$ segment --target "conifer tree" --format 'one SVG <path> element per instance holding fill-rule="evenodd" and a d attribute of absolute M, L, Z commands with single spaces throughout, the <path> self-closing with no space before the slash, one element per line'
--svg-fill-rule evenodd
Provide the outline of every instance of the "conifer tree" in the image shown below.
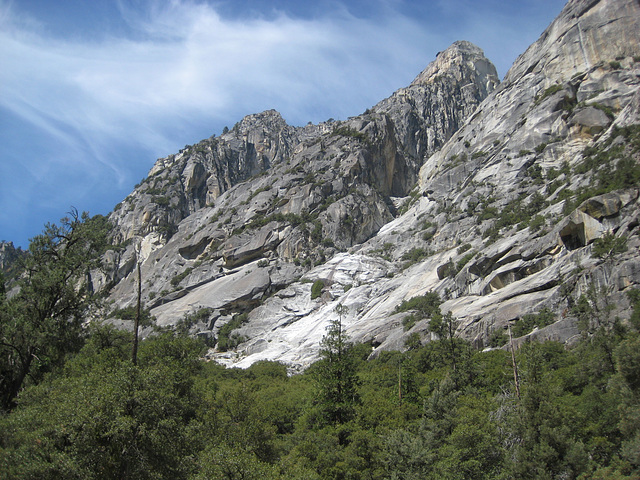
<path fill-rule="evenodd" d="M 328 424 L 343 424 L 354 418 L 358 399 L 357 387 L 358 383 L 356 372 L 352 345 L 343 329 L 342 318 L 347 312 L 347 308 L 340 304 L 335 310 L 339 317 L 331 321 L 326 333 L 321 342 L 321 349 L 320 353 L 322 358 L 318 370 L 319 395 L 318 402 L 323 420 Z"/>
<path fill-rule="evenodd" d="M 15 399 L 27 380 L 37 382 L 42 374 L 61 362 L 67 353 L 81 348 L 81 324 L 93 298 L 89 272 L 99 265 L 99 258 L 107 246 L 106 238 L 108 230 L 106 218 L 101 216 L 90 217 L 73 210 L 59 225 L 47 224 L 43 233 L 31 240 L 28 252 L 22 262 L 22 272 L 19 278 L 17 293 L 0 304 L 0 409 L 9 409 L 13 407 Z"/>

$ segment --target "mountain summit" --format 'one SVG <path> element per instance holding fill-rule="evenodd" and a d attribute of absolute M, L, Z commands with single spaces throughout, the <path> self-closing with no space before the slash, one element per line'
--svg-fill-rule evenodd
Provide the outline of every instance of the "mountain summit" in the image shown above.
<path fill-rule="evenodd" d="M 495 66 L 484 56 L 484 52 L 477 46 L 467 41 L 457 41 L 444 51 L 437 53 L 435 61 L 429 64 L 427 68 L 414 79 L 412 85 L 435 83 L 443 76 L 449 77 L 462 86 L 473 86 L 479 89 L 483 96 L 488 95 L 499 83 Z"/>
<path fill-rule="evenodd" d="M 317 359 L 319 343 L 337 309 L 352 340 L 371 344 L 372 354 L 438 338 L 420 301 L 437 294 L 443 311 L 453 314 L 457 334 L 471 340 L 479 347 L 504 345 L 504 326 L 519 325 L 517 343 L 536 338 L 569 342 L 578 334 L 575 304 L 602 301 L 594 292 L 605 292 L 614 309 L 607 314 L 627 318 L 631 311 L 626 292 L 640 282 L 638 223 L 640 79 L 640 4 L 631 0 L 570 1 L 560 15 L 516 62 L 500 85 L 494 67 L 477 46 L 461 40 L 442 52 L 414 81 L 362 114 L 348 119 L 298 127 L 289 126 L 275 110 L 245 117 L 230 130 L 158 160 L 148 176 L 111 214 L 115 239 L 126 247 L 107 256 L 112 269 L 95 283 L 110 286 L 109 302 L 120 309 L 135 303 L 136 261 L 141 263 L 144 302 L 161 326 L 179 325 L 209 339 L 212 357 L 228 365 L 247 366 L 260 359 L 280 360 L 295 370 Z M 533 325 L 523 326 L 541 310 L 546 316 Z"/>

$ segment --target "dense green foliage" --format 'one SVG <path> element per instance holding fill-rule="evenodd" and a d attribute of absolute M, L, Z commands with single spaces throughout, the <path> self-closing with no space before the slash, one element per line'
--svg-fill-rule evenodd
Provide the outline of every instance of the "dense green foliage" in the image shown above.
<path fill-rule="evenodd" d="M 63 362 L 67 354 L 78 350 L 81 345 L 80 340 L 81 323 L 94 298 L 87 278 L 91 270 L 99 267 L 99 256 L 105 251 L 108 223 L 103 216 L 90 217 L 73 210 L 59 225 L 47 224 L 42 234 L 32 239 L 27 253 L 20 261 L 21 273 L 17 281 L 18 292 L 9 298 L 2 295 L 0 299 L 0 410 L 11 408 L 18 393 L 25 384 L 38 381 L 44 374 Z"/>
<path fill-rule="evenodd" d="M 319 425 L 342 425 L 356 417 L 356 406 L 359 402 L 359 396 L 357 390 L 358 381 L 355 368 L 356 356 L 353 346 L 349 341 L 343 330 L 342 323 L 342 316 L 347 312 L 346 307 L 339 305 L 337 311 L 339 318 L 331 322 L 326 334 L 321 343 L 321 352 L 322 360 L 316 364 L 315 369 L 318 386 L 318 395 L 315 401 L 318 415 L 316 420 Z"/>
<path fill-rule="evenodd" d="M 337 127 L 333 130 L 332 135 L 336 136 L 340 136 L 351 137 L 356 139 L 366 144 L 370 144 L 372 142 L 369 138 L 365 133 L 348 126 L 340 126 L 342 127 Z"/>
<path fill-rule="evenodd" d="M 311 291 L 311 299 L 313 300 L 320 297 L 325 286 L 323 280 L 317 280 L 312 284 Z"/>
<path fill-rule="evenodd" d="M 524 344 L 515 353 L 519 391 L 516 387 L 511 354 L 505 349 L 482 352 L 455 336 L 457 319 L 440 310 L 441 299 L 434 291 L 401 303 L 396 312 L 407 312 L 407 324 L 426 318 L 435 341 L 422 345 L 418 333 L 410 335 L 406 352 L 384 352 L 370 360 L 371 345 L 352 345 L 341 327 L 347 309 L 339 305 L 320 345 L 321 359 L 302 374 L 289 377 L 285 365 L 262 361 L 243 371 L 202 361 L 205 343 L 186 334 L 193 323 L 207 320 L 211 310 L 203 309 L 186 318 L 174 332 L 159 333 L 141 342 L 136 365 L 130 357 L 132 334 L 93 323 L 88 329 L 80 325 L 94 299 L 85 278 L 98 264 L 108 226 L 104 218 L 73 215 L 59 227 L 51 225 L 33 241 L 25 261 L 19 292 L 10 296 L 0 287 L 0 384 L 3 402 L 0 417 L 0 478 L 7 479 L 346 479 L 609 479 L 628 480 L 640 478 L 640 289 L 627 293 L 634 312 L 627 323 L 615 318 L 605 291 L 592 287 L 571 303 L 582 336 L 571 349 L 554 342 Z M 544 310 L 514 322 L 513 333 L 519 336 L 555 321 L 552 311 Z M 231 348 L 239 338 L 234 331 L 244 323 L 247 315 L 237 315 L 219 331 L 219 348 Z M 594 249 L 605 260 L 625 249 L 626 245 L 606 236 Z M 509 342 L 502 331 L 491 340 L 496 347 Z M 465 245 L 458 253 L 473 252 Z"/>
<path fill-rule="evenodd" d="M 570 350 L 555 342 L 525 344 L 515 353 L 520 373 L 520 399 L 515 393 L 510 355 L 504 350 L 481 352 L 451 335 L 456 319 L 438 313 L 436 296 L 416 299 L 411 303 L 433 316 L 441 339 L 405 352 L 386 352 L 368 361 L 369 345 L 352 345 L 342 331 L 340 319 L 332 322 L 322 343 L 322 359 L 301 375 L 288 376 L 284 365 L 262 361 L 243 371 L 200 361 L 203 344 L 184 335 L 159 335 L 141 342 L 138 366 L 129 361 L 130 334 L 105 328 L 93 328 L 80 351 L 68 357 L 65 363 L 22 391 L 16 408 L 0 418 L 0 477 L 10 479 L 90 478 L 255 479 L 451 479 L 604 478 L 631 479 L 640 476 L 640 324 L 640 292 L 629 294 L 636 311 L 628 327 L 608 318 L 602 296 L 594 290 L 578 301 L 574 312 L 584 319 L 582 340 Z M 547 311 L 524 323 L 546 321 Z"/>
<path fill-rule="evenodd" d="M 217 347 L 221 351 L 226 351 L 237 346 L 240 343 L 246 339 L 234 331 L 240 327 L 248 321 L 248 315 L 245 313 L 234 315 L 232 319 L 221 327 L 218 333 Z"/>
<path fill-rule="evenodd" d="M 542 328 L 555 322 L 555 316 L 552 311 L 545 307 L 541 311 L 536 314 L 527 314 L 516 321 L 513 327 L 513 334 L 516 338 L 530 333 L 535 327 Z"/>

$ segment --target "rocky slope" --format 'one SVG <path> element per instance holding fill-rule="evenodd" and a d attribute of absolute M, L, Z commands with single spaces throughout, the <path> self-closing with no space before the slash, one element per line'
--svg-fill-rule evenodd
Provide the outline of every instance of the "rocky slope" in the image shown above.
<path fill-rule="evenodd" d="M 404 348 L 406 343 L 430 340 L 429 319 L 397 307 L 407 300 L 434 290 L 457 320 L 457 333 L 481 346 L 501 344 L 503 327 L 547 307 L 552 323 L 522 337 L 554 338 L 568 342 L 577 332 L 574 305 L 598 290 L 616 308 L 607 315 L 629 316 L 626 292 L 640 282 L 638 223 L 640 79 L 640 7 L 636 1 L 573 1 L 517 61 L 499 86 L 494 68 L 475 45 L 459 41 L 441 54 L 409 85 L 355 118 L 299 128 L 288 126 L 275 110 L 246 117 L 231 130 L 158 161 L 147 178 L 113 211 L 114 237 L 124 248 L 109 254 L 110 270 L 98 282 L 109 287 L 111 307 L 125 307 L 134 303 L 135 261 L 141 261 L 145 303 L 160 325 L 177 325 L 219 342 L 210 354 L 223 363 L 245 366 L 263 358 L 284 361 L 295 369 L 315 360 L 319 342 L 338 305 L 348 307 L 342 318 L 353 341 L 370 342 L 373 350 Z"/>
<path fill-rule="evenodd" d="M 278 260 L 278 271 L 269 275 L 268 290 L 273 291 L 289 284 L 315 264 L 322 263 L 337 252 L 368 240 L 397 213 L 393 198 L 406 196 L 415 185 L 424 159 L 442 146 L 498 82 L 495 70 L 478 48 L 466 42 L 458 42 L 441 55 L 429 68 L 443 72 L 439 77 L 419 79 L 361 115 L 342 122 L 330 122 L 298 128 L 288 126 L 277 112 L 269 111 L 246 117 L 230 131 L 186 148 L 177 155 L 158 160 L 147 178 L 111 214 L 114 230 L 114 241 L 125 243 L 126 249 L 111 254 L 112 271 L 102 281 L 114 286 L 111 297 L 119 307 L 130 303 L 136 252 L 143 263 L 143 276 L 148 279 L 144 298 L 152 308 L 186 295 L 196 286 L 207 284 L 256 259 Z M 181 313 L 158 314 L 161 323 L 174 323 Z"/>
<path fill-rule="evenodd" d="M 19 268 L 19 263 L 25 252 L 19 247 L 16 249 L 12 242 L 0 241 L 0 274 L 4 275 L 6 281 L 10 283 Z"/>

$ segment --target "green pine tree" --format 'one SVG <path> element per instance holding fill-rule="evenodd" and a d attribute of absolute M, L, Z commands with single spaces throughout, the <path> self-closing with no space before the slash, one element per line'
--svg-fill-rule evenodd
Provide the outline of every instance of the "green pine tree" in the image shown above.
<path fill-rule="evenodd" d="M 335 310 L 339 317 L 331 321 L 326 333 L 321 342 L 321 349 L 320 353 L 322 358 L 318 366 L 317 375 L 319 390 L 318 404 L 320 408 L 322 420 L 328 424 L 343 424 L 354 418 L 359 399 L 357 391 L 358 380 L 356 375 L 355 358 L 352 345 L 343 329 L 342 318 L 347 312 L 347 308 L 340 304 Z"/>

